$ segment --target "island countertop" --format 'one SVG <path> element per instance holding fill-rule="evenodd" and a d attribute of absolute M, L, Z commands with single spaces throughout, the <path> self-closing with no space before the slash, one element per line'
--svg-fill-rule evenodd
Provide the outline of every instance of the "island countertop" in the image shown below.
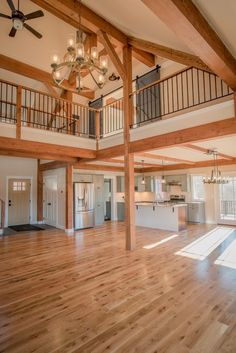
<path fill-rule="evenodd" d="M 187 226 L 186 216 L 187 208 L 187 204 L 168 203 L 144 202 L 135 202 L 136 221 L 136 225 L 141 226 L 160 229 L 178 232 L 178 231 L 185 230 Z"/>

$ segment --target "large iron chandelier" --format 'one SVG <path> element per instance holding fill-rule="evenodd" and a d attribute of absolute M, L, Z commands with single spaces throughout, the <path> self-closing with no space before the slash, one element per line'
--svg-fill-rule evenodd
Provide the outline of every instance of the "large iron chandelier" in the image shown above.
<path fill-rule="evenodd" d="M 52 70 L 52 76 L 55 83 L 61 88 L 78 92 L 85 90 L 83 82 L 83 77 L 85 73 L 89 73 L 99 89 L 104 86 L 106 79 L 106 74 L 108 70 L 108 57 L 105 55 L 99 56 L 98 50 L 97 46 L 92 46 L 88 52 L 85 51 L 84 42 L 86 35 L 81 28 L 81 8 L 80 6 L 79 17 L 79 29 L 76 33 L 76 38 L 72 37 L 68 39 L 67 47 L 67 51 L 61 60 L 57 54 L 53 54 L 51 66 Z M 71 77 L 75 76 L 76 83 L 75 88 L 68 87 L 67 80 L 71 78 Z M 80 3 L 81 6 L 81 0 Z"/>
<path fill-rule="evenodd" d="M 204 177 L 203 179 L 203 183 L 208 184 L 226 184 L 230 181 L 227 178 L 223 177 L 220 170 L 219 169 L 217 161 L 218 156 L 218 152 L 215 150 L 209 150 L 207 153 L 208 155 L 212 155 L 213 157 L 214 163 L 214 167 L 211 173 L 211 177 Z"/>

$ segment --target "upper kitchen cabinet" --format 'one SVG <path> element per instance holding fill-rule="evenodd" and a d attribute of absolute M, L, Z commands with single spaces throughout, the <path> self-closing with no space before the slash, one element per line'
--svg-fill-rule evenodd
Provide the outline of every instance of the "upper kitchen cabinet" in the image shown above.
<path fill-rule="evenodd" d="M 134 185 L 136 193 L 137 192 L 154 192 L 154 177 L 150 176 L 146 176 L 145 179 L 145 184 L 142 184 L 142 176 L 135 176 L 135 180 Z M 116 189 L 118 193 L 121 192 L 125 192 L 125 180 L 124 176 L 117 176 L 116 179 L 117 183 L 117 187 Z"/>
<path fill-rule="evenodd" d="M 162 189 L 165 193 L 166 192 L 170 191 L 172 185 L 173 186 L 179 186 L 182 192 L 188 192 L 190 188 L 189 176 L 186 174 L 181 174 L 179 175 L 167 175 L 165 176 L 166 184 L 162 184 Z"/>

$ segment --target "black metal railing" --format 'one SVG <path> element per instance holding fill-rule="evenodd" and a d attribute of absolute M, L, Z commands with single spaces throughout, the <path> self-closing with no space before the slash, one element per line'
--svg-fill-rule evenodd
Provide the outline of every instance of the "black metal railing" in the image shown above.
<path fill-rule="evenodd" d="M 60 98 L 56 98 L 43 93 L 26 88 L 22 88 L 22 125 L 28 127 L 37 128 L 50 131 L 84 137 L 95 138 L 95 134 L 91 129 L 91 124 L 90 113 L 92 109 Z"/>
<path fill-rule="evenodd" d="M 100 112 L 101 115 L 102 113 L 101 135 L 103 137 L 109 136 L 122 131 L 123 129 L 123 121 L 124 117 L 123 110 L 123 97 L 122 99 L 116 100 L 104 106 Z"/>
<path fill-rule="evenodd" d="M 0 81 L 0 121 L 4 123 L 13 124 L 17 123 L 16 122 L 16 105 L 17 89 L 17 85 L 12 84 L 2 81 Z"/>
<path fill-rule="evenodd" d="M 133 93 L 134 100 L 135 114 L 133 123 L 131 127 L 134 128 L 146 123 L 159 120 L 163 117 L 193 107 L 198 106 L 205 103 L 210 102 L 229 95 L 233 93 L 232 91 L 219 77 L 212 73 L 195 68 L 189 68 L 167 78 L 165 78 L 143 88 Z"/>

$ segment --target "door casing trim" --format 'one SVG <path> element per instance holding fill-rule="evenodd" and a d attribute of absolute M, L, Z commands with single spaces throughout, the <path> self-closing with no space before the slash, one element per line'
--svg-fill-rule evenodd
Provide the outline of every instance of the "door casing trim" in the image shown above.
<path fill-rule="evenodd" d="M 6 179 L 6 190 L 5 207 L 5 222 L 6 222 L 5 226 L 7 227 L 9 226 L 8 221 L 8 207 L 9 209 L 8 202 L 8 197 L 9 183 L 9 179 L 26 179 L 31 181 L 30 192 L 30 201 L 31 199 L 30 205 L 30 209 L 29 207 L 30 213 L 30 224 L 35 222 L 31 222 L 33 221 L 32 214 L 33 216 L 33 191 L 32 193 L 33 187 L 33 176 L 7 176 Z"/>

